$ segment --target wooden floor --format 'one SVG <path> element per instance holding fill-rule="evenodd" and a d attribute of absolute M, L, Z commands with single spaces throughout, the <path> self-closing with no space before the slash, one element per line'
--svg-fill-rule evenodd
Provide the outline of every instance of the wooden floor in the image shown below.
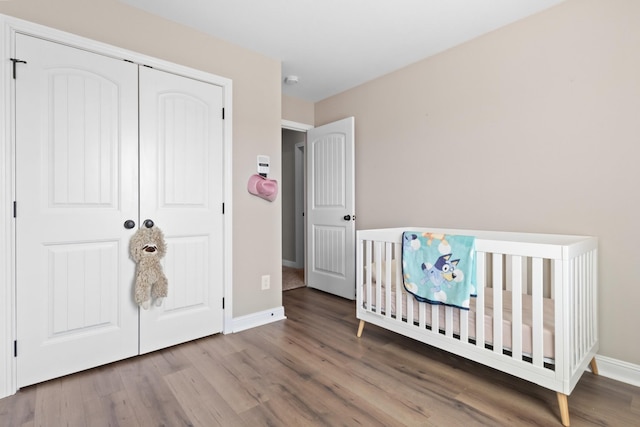
<path fill-rule="evenodd" d="M 283 293 L 285 312 L 288 319 L 235 334 L 214 336 L 22 389 L 16 395 L 0 400 L 0 426 L 386 426 L 561 426 L 556 396 L 553 392 L 448 354 L 368 324 L 361 339 L 356 339 L 355 303 L 304 287 Z M 640 389 L 586 372 L 569 399 L 572 426 L 640 426 Z"/>

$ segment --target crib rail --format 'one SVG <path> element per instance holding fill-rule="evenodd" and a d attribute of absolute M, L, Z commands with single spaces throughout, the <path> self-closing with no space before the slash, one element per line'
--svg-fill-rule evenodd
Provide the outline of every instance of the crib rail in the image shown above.
<path fill-rule="evenodd" d="M 597 311 L 597 239 L 593 237 L 406 227 L 395 229 L 363 230 L 357 231 L 357 318 L 364 320 L 528 380 L 561 393 L 570 394 L 587 365 L 598 350 Z M 404 290 L 400 265 L 403 230 L 476 236 L 478 296 L 471 311 L 419 302 Z"/>

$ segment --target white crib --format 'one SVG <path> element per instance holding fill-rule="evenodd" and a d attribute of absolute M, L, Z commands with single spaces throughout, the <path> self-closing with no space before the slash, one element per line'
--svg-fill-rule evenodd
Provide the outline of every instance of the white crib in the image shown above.
<path fill-rule="evenodd" d="M 596 375 L 595 356 L 598 350 L 597 307 L 597 237 L 408 227 L 389 229 L 361 230 L 357 232 L 357 318 L 361 320 L 357 334 L 360 338 L 366 321 L 371 323 L 529 381 L 557 392 L 562 424 L 569 427 L 568 397 L 589 364 Z M 404 290 L 400 265 L 403 230 L 449 235 L 471 235 L 476 237 L 478 295 L 469 310 L 419 302 Z"/>

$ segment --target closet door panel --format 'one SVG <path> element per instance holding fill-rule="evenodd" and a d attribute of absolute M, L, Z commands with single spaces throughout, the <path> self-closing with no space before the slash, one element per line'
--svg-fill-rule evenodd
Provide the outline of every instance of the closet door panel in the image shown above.
<path fill-rule="evenodd" d="M 138 313 L 131 292 L 134 265 L 128 256 L 128 241 L 134 231 L 122 228 L 125 220 L 136 219 L 138 210 L 137 177 L 137 65 L 25 35 L 17 34 L 16 39 L 16 55 L 27 63 L 21 65 L 15 82 L 16 98 L 16 245 L 18 368 L 18 383 L 20 387 L 135 355 L 138 350 Z"/>
<path fill-rule="evenodd" d="M 223 166 L 222 87 L 148 68 L 140 68 L 140 221 L 151 219 L 164 233 L 168 251 L 162 263 L 168 282 L 168 297 L 158 306 L 140 312 L 140 351 L 143 353 L 220 332 L 223 325 L 222 297 L 223 293 L 222 249 L 223 245 Z"/>

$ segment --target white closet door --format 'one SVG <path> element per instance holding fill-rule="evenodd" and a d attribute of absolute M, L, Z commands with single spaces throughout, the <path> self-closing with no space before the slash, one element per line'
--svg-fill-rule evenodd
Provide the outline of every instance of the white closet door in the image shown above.
<path fill-rule="evenodd" d="M 128 241 L 134 230 L 123 229 L 124 220 L 138 218 L 137 178 L 138 172 L 137 65 L 18 34 L 16 38 L 16 56 L 27 63 L 19 65 L 16 83 L 16 190 L 17 334 L 18 338 L 17 379 L 20 387 L 131 356 L 138 353 L 138 310 L 133 300 L 131 289 L 134 265 L 128 256 Z"/>
<path fill-rule="evenodd" d="M 153 306 L 148 310 L 140 310 L 140 354 L 223 331 L 222 297 L 223 293 L 223 121 L 222 116 L 223 96 L 222 87 L 141 66 L 140 71 L 140 227 L 149 218 L 164 232 L 168 251 L 162 263 L 168 282 L 168 296 L 160 307 Z"/>

